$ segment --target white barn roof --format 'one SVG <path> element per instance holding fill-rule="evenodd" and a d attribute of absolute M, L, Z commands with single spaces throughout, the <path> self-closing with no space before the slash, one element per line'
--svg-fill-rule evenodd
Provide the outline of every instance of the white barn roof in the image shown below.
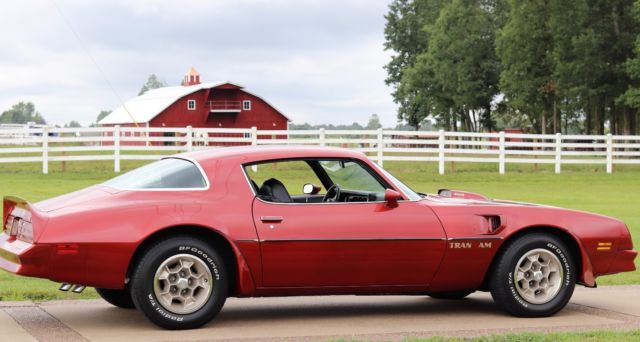
<path fill-rule="evenodd" d="M 118 124 L 141 123 L 147 123 L 175 102 L 185 96 L 200 90 L 213 88 L 230 82 L 225 82 L 217 83 L 205 83 L 189 86 L 176 86 L 153 89 L 146 92 L 142 95 L 129 100 L 98 122 L 98 124 Z"/>

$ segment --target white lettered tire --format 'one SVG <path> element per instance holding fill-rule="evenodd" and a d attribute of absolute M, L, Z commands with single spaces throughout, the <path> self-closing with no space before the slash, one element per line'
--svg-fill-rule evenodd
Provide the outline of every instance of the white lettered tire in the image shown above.
<path fill-rule="evenodd" d="M 139 260 L 131 276 L 131 295 L 136 308 L 144 314 L 150 321 L 159 326 L 168 329 L 189 329 L 198 327 L 212 320 L 222 308 L 227 297 L 228 291 L 228 272 L 220 255 L 208 244 L 198 239 L 184 236 L 168 238 L 156 243 L 148 249 Z"/>
<path fill-rule="evenodd" d="M 566 306 L 573 293 L 576 280 L 576 264 L 573 256 L 565 243 L 556 236 L 545 233 L 531 233 L 522 236 L 510 242 L 497 258 L 493 268 L 490 283 L 490 290 L 493 298 L 497 305 L 511 314 L 520 317 L 539 317 L 550 316 L 556 313 Z"/>

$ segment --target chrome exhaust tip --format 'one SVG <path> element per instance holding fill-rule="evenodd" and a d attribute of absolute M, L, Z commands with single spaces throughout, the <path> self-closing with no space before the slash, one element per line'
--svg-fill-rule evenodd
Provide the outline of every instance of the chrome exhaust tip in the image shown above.
<path fill-rule="evenodd" d="M 72 290 L 73 293 L 77 293 L 78 294 L 82 292 L 87 287 L 83 285 L 74 285 L 73 289 Z"/>
<path fill-rule="evenodd" d="M 65 292 L 70 290 L 73 286 L 73 284 L 64 283 L 63 282 L 59 288 L 60 291 L 64 291 Z"/>

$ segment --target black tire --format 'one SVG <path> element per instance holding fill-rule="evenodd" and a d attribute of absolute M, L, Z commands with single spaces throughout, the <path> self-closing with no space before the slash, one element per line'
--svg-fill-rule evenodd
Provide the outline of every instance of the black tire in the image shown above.
<path fill-rule="evenodd" d="M 550 316 L 556 313 L 566 306 L 572 295 L 575 287 L 576 277 L 575 261 L 571 252 L 564 242 L 551 234 L 541 233 L 530 233 L 522 236 L 508 244 L 504 250 L 498 255 L 492 271 L 490 282 L 490 293 L 498 306 L 512 315 L 520 317 L 541 317 Z M 556 278 L 547 282 L 559 285 L 556 294 L 547 299 L 543 298 L 546 302 L 535 303 L 526 299 L 520 292 L 522 282 L 530 283 L 526 279 L 522 279 L 516 285 L 516 266 L 526 254 L 530 252 L 535 254 L 539 249 L 543 256 L 548 251 L 547 256 L 555 256 L 559 262 L 561 271 L 556 272 Z M 560 273 L 562 278 L 556 279 Z M 534 281 L 533 285 L 540 282 Z M 524 258 L 523 263 L 527 262 Z"/>
<path fill-rule="evenodd" d="M 460 291 L 440 292 L 430 293 L 426 294 L 431 297 L 436 299 L 451 300 L 457 300 L 462 299 L 466 297 L 476 291 L 470 290 L 464 290 Z"/>
<path fill-rule="evenodd" d="M 198 239 L 185 236 L 178 236 L 163 240 L 155 244 L 146 251 L 135 266 L 131 276 L 131 293 L 135 306 L 153 323 L 163 328 L 174 330 L 196 328 L 212 320 L 222 308 L 228 295 L 229 274 L 225 266 L 223 259 L 217 251 L 208 244 Z M 175 313 L 166 309 L 156 297 L 154 290 L 154 278 L 157 270 L 166 259 L 185 254 L 200 259 L 207 267 L 212 275 L 211 292 L 205 304 L 196 311 L 184 314 Z"/>
<path fill-rule="evenodd" d="M 123 289 L 119 290 L 113 289 L 109 289 L 95 288 L 96 291 L 104 300 L 113 305 L 120 308 L 130 309 L 135 308 L 131 295 L 128 289 Z"/>

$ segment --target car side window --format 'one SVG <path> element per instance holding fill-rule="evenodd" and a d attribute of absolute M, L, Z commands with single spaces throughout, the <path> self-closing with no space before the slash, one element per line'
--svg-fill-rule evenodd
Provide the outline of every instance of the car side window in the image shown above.
<path fill-rule="evenodd" d="M 245 167 L 245 171 L 250 180 L 254 182 L 258 192 L 268 180 L 275 179 L 282 183 L 289 194 L 294 196 L 299 195 L 303 195 L 303 186 L 308 183 L 321 184 L 316 175 L 308 164 L 303 160 L 292 160 L 290 161 L 280 161 L 250 165 Z"/>
<path fill-rule="evenodd" d="M 374 175 L 373 171 L 357 161 L 342 159 L 302 159 L 298 160 L 283 160 L 244 165 L 245 172 L 258 198 L 265 201 L 281 203 L 316 203 L 339 202 L 375 202 L 384 200 L 385 186 Z"/>
<path fill-rule="evenodd" d="M 385 189 L 383 185 L 369 172 L 356 162 L 339 160 L 331 160 L 327 161 L 320 161 L 320 164 L 334 184 L 339 184 L 342 188 L 360 191 L 375 192 L 383 192 Z"/>

